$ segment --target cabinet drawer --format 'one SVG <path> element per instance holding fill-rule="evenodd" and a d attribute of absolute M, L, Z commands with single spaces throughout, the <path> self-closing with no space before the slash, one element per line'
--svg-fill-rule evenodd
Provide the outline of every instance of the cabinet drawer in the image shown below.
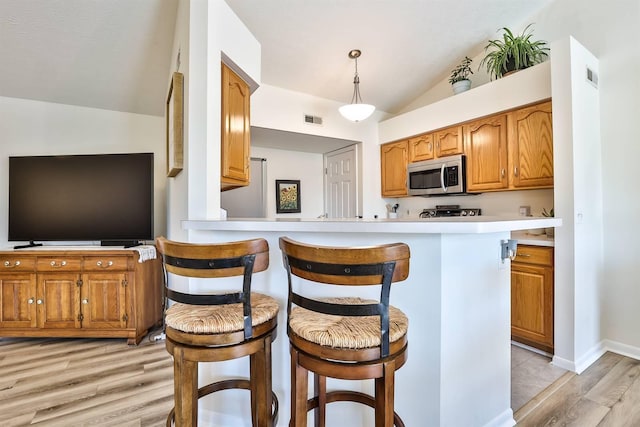
<path fill-rule="evenodd" d="M 126 256 L 89 256 L 84 258 L 84 271 L 102 271 L 127 270 L 129 264 L 128 262 L 130 258 Z"/>
<path fill-rule="evenodd" d="M 82 266 L 82 262 L 80 257 L 69 257 L 62 256 L 58 257 L 38 257 L 37 262 L 37 271 L 73 271 L 78 272 Z"/>
<path fill-rule="evenodd" d="M 0 272 L 27 271 L 34 271 L 35 267 L 35 258 L 31 257 L 17 256 L 0 256 Z"/>
<path fill-rule="evenodd" d="M 553 248 L 549 247 L 545 247 L 525 245 L 518 245 L 517 251 L 517 255 L 514 262 L 533 264 L 540 265 L 553 266 Z"/>

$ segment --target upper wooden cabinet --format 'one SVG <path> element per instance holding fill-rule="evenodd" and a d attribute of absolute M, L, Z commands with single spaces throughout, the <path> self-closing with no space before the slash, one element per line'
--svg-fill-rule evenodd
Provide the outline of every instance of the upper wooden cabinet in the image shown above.
<path fill-rule="evenodd" d="M 532 188 L 553 187 L 553 146 L 552 123 L 552 106 L 550 101 L 514 111 L 508 114 L 510 163 L 512 178 L 512 187 L 517 188 Z"/>
<path fill-rule="evenodd" d="M 463 141 L 463 125 L 457 125 L 451 127 L 439 130 L 434 133 L 435 147 L 435 157 L 442 157 L 451 155 L 462 154 L 464 150 Z"/>
<path fill-rule="evenodd" d="M 409 163 L 433 159 L 435 154 L 433 141 L 434 137 L 433 134 L 429 133 L 410 138 L 408 141 L 409 155 Z"/>
<path fill-rule="evenodd" d="M 221 133 L 221 191 L 249 184 L 250 176 L 250 90 L 248 84 L 224 64 L 222 64 L 222 83 L 221 98 L 222 102 Z"/>
<path fill-rule="evenodd" d="M 381 145 L 381 192 L 383 197 L 398 197 L 407 196 L 408 192 L 407 187 L 408 142 L 405 140 Z"/>
<path fill-rule="evenodd" d="M 553 150 L 551 101 L 527 107 L 477 120 L 464 125 L 465 152 L 467 160 L 467 192 L 477 192 L 542 188 L 553 188 Z"/>
<path fill-rule="evenodd" d="M 507 142 L 507 117 L 504 113 L 500 115 L 478 120 L 464 125 L 464 144 L 467 162 L 467 191 L 475 191 L 499 190 L 508 188 L 507 167 L 508 169 Z"/>

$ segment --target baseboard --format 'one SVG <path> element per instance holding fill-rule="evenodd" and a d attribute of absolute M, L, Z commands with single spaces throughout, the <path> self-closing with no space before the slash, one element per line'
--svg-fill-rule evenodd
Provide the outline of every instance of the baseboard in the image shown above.
<path fill-rule="evenodd" d="M 511 408 L 509 408 L 486 424 L 485 423 L 484 427 L 510 427 L 515 426 L 516 422 L 513 416 L 513 412 Z"/>
<path fill-rule="evenodd" d="M 638 360 L 640 360 L 640 347 L 636 347 L 610 340 L 603 340 L 603 345 L 605 350 Z"/>
<path fill-rule="evenodd" d="M 624 356 L 632 358 L 636 360 L 640 360 L 640 347 L 637 347 L 610 340 L 605 339 L 594 346 L 577 360 L 575 362 L 570 360 L 564 359 L 554 355 L 552 361 L 553 364 L 559 367 L 575 373 L 580 374 L 590 366 L 606 352 L 609 351 Z"/>

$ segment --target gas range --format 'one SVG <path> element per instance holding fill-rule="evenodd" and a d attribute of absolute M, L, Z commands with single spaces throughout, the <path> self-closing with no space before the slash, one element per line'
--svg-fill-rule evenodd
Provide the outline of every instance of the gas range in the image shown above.
<path fill-rule="evenodd" d="M 464 216 L 462 217 L 471 216 L 481 216 L 481 209 L 477 208 L 462 208 L 458 205 L 436 205 L 436 209 L 425 209 L 420 213 L 419 217 L 422 218 L 445 217 Z"/>

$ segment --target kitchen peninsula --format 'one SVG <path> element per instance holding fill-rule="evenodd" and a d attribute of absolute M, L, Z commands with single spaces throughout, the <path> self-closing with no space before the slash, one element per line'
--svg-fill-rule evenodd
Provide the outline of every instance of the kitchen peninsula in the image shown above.
<path fill-rule="evenodd" d="M 264 237 L 270 244 L 270 266 L 266 273 L 254 275 L 254 290 L 270 294 L 280 301 L 279 328 L 281 332 L 273 347 L 273 387 L 281 403 L 278 426 L 288 426 L 290 406 L 290 376 L 288 342 L 286 334 L 286 313 L 287 281 L 277 238 L 285 235 L 299 241 L 320 245 L 361 246 L 401 241 L 411 246 L 410 278 L 392 286 L 391 303 L 404 311 L 409 319 L 409 356 L 406 365 L 396 373 L 395 408 L 408 426 L 511 426 L 515 424 L 510 406 L 510 259 L 501 260 L 501 242 L 509 239 L 512 231 L 560 226 L 562 221 L 558 218 L 484 217 L 471 218 L 395 219 L 282 219 L 192 220 L 183 221 L 181 226 L 188 231 L 191 243 L 218 242 Z M 373 426 L 373 412 L 362 405 L 343 404 L 329 407 L 327 425 Z M 341 385 L 371 394 L 373 382 L 347 382 Z M 215 402 L 216 406 L 204 409 L 215 413 L 224 412 L 226 402 Z M 235 369 L 246 374 L 246 366 L 242 365 Z M 371 297 L 378 297 L 371 288 Z M 245 425 L 239 421 L 233 425 Z"/>

